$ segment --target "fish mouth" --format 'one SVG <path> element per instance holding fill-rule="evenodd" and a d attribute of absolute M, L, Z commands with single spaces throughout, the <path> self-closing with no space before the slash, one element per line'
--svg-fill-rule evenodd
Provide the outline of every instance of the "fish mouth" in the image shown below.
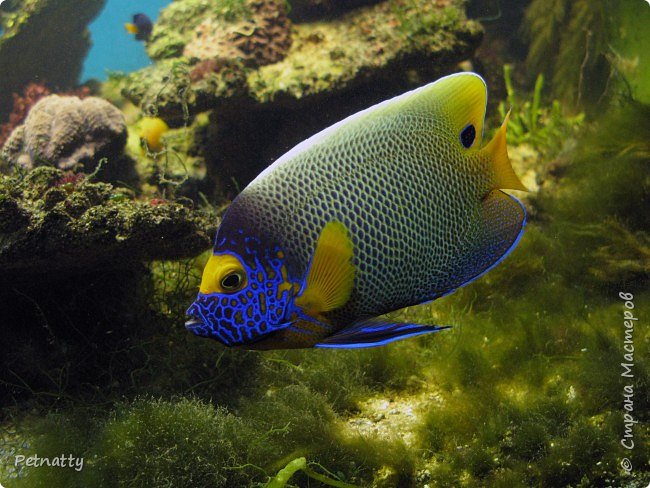
<path fill-rule="evenodd" d="M 187 329 L 193 332 L 194 332 L 197 327 L 200 327 L 204 325 L 203 321 L 198 319 L 194 317 L 193 317 L 188 320 L 184 324 L 186 328 Z"/>
<path fill-rule="evenodd" d="M 206 322 L 202 316 L 199 308 L 196 303 L 193 303 L 187 311 L 186 314 L 187 319 L 185 323 L 185 328 L 196 335 L 201 336 L 206 336 Z"/>

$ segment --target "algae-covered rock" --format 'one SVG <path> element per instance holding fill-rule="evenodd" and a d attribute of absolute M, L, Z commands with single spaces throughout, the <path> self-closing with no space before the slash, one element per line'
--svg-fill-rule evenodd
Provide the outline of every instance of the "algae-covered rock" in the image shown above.
<path fill-rule="evenodd" d="M 205 59 L 214 58 L 230 60 L 241 59 L 254 66 L 276 62 L 284 56 L 291 43 L 290 29 L 291 24 L 287 16 L 286 2 L 278 0 L 238 0 L 226 2 L 214 0 L 209 1 L 184 0 L 173 3 L 162 12 L 157 22 L 146 50 L 153 59 L 162 59 L 176 57 L 181 54 L 189 58 Z"/>
<path fill-rule="evenodd" d="M 409 70 L 413 70 L 412 77 L 445 73 L 456 63 L 470 56 L 482 38 L 479 24 L 466 20 L 459 1 L 442 6 L 423 0 L 408 2 L 389 1 L 352 11 L 341 17 L 327 21 L 295 25 L 291 32 L 291 45 L 283 58 L 269 64 L 257 63 L 258 67 L 246 68 L 246 56 L 233 56 L 234 50 L 239 49 L 235 41 L 223 39 L 215 44 L 198 49 L 200 38 L 206 31 L 206 23 L 217 23 L 217 1 L 179 0 L 163 12 L 152 36 L 149 52 L 153 57 L 168 59 L 154 66 L 130 75 L 123 81 L 123 95 L 144 108 L 154 107 L 164 119 L 180 120 L 184 110 L 192 113 L 210 108 L 230 108 L 241 112 L 243 100 L 254 107 L 273 107 L 286 102 L 301 102 L 311 97 L 330 98 L 363 84 L 370 85 L 397 78 L 402 81 Z M 201 58 L 226 60 L 207 77 L 191 77 L 192 63 L 199 63 Z M 288 45 L 288 41 L 278 33 L 274 38 Z M 258 27 L 244 32 L 256 37 Z M 248 2 L 244 6 L 261 5 L 265 2 Z M 278 19 L 284 18 L 282 11 L 278 10 Z M 243 22 L 235 16 L 231 23 Z M 228 22 L 223 16 L 219 22 Z"/>
<path fill-rule="evenodd" d="M 105 0 L 85 0 L 81 2 L 74 0 L 18 0 L 5 3 L 0 9 L 0 27 L 3 31 L 0 42 L 0 120 L 5 118 L 11 109 L 12 93 L 20 92 L 24 86 L 35 80 L 44 80 L 48 85 L 62 89 L 68 89 L 77 84 L 84 60 L 90 46 L 90 36 L 86 27 L 104 6 Z"/>
<path fill-rule="evenodd" d="M 164 200 L 134 201 L 122 191 L 107 183 L 90 183 L 83 174 L 67 173 L 49 166 L 41 166 L 21 177 L 4 176 L 0 181 L 0 276 L 27 278 L 37 273 L 41 280 L 94 266 L 125 267 L 142 260 L 169 259 L 193 256 L 209 246 L 214 229 L 211 222 L 183 204 Z"/>
<path fill-rule="evenodd" d="M 89 97 L 82 100 L 77 97 L 52 95 L 39 101 L 30 111 L 24 124 L 14 130 L 0 153 L 0 170 L 8 170 L 15 166 L 28 170 L 38 166 L 49 165 L 65 170 L 83 170 L 87 172 L 94 171 L 102 158 L 106 158 L 108 173 L 119 179 L 128 179 L 132 170 L 129 160 L 121 157 L 126 141 L 127 134 L 125 121 L 121 112 L 107 101 L 94 97 Z"/>
<path fill-rule="evenodd" d="M 324 21 L 296 24 L 291 27 L 291 45 L 281 59 L 267 64 L 252 62 L 243 55 L 233 56 L 234 45 L 213 44 L 208 58 L 198 59 L 199 50 L 188 51 L 197 28 L 204 22 L 226 22 L 225 16 L 218 17 L 217 1 L 178 0 L 160 15 L 165 19 L 165 29 L 154 30 L 149 52 L 175 32 L 184 39 L 182 47 L 154 65 L 119 79 L 122 94 L 149 115 L 163 118 L 171 127 L 189 124 L 198 113 L 210 110 L 210 129 L 202 144 L 209 180 L 216 182 L 220 193 L 233 196 L 268 164 L 298 142 L 354 112 L 433 80 L 456 69 L 457 63 L 471 56 L 481 39 L 481 26 L 466 19 L 461 2 L 432 3 L 427 0 L 387 1 L 349 11 L 344 15 Z M 245 13 L 239 13 L 226 21 L 234 24 L 247 18 Z M 265 2 L 235 2 L 250 9 Z"/>

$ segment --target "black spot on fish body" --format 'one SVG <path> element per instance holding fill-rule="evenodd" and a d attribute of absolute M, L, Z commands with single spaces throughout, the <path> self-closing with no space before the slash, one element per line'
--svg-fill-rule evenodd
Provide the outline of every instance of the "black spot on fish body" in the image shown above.
<path fill-rule="evenodd" d="M 460 140 L 462 145 L 467 149 L 471 147 L 475 140 L 476 132 L 475 127 L 471 124 L 469 124 L 463 128 L 460 134 Z"/>

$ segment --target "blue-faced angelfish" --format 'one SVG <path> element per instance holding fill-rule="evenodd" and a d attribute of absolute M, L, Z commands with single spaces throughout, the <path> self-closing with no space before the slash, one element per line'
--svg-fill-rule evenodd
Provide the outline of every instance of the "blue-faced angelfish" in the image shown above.
<path fill-rule="evenodd" d="M 128 33 L 135 34 L 135 39 L 140 41 L 144 41 L 148 40 L 152 32 L 153 28 L 153 24 L 150 18 L 146 14 L 142 13 L 138 13 L 133 15 L 132 19 L 132 23 L 125 23 L 124 26 Z"/>
<path fill-rule="evenodd" d="M 305 348 L 309 347 L 348 348 L 379 346 L 399 339 L 442 330 L 441 326 L 390 321 L 380 316 L 388 312 L 439 298 L 470 282 L 497 264 L 516 246 L 525 225 L 526 213 L 522 204 L 501 189 L 526 190 L 511 168 L 506 146 L 506 120 L 488 144 L 482 144 L 487 91 L 483 78 L 471 72 L 451 75 L 355 114 L 303 141 L 272 164 L 238 195 L 227 211 L 218 230 L 213 250 L 205 268 L 197 300 L 189 307 L 186 327 L 197 335 L 214 339 L 226 345 L 254 349 Z"/>

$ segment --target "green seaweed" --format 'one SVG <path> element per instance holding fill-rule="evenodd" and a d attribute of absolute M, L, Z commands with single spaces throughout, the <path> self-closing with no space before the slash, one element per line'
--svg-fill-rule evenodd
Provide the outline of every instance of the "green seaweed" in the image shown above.
<path fill-rule="evenodd" d="M 618 2 L 607 0 L 590 1 L 586 0 L 571 1 L 565 0 L 532 0 L 526 12 L 526 30 L 531 41 L 526 63 L 532 73 L 546 73 L 552 81 L 553 93 L 567 104 L 574 106 L 583 105 L 592 112 L 619 92 L 624 92 L 640 101 L 650 102 L 643 81 L 649 68 L 648 49 L 650 38 L 644 28 L 650 19 L 650 12 L 645 6 L 634 0 L 625 0 Z"/>
<path fill-rule="evenodd" d="M 502 119 L 512 110 L 508 127 L 508 141 L 515 145 L 527 143 L 533 146 L 537 151 L 544 152 L 544 156 L 548 157 L 559 150 L 563 141 L 577 134 L 584 120 L 584 114 L 580 113 L 570 116 L 566 115 L 559 100 L 553 100 L 549 106 L 543 105 L 542 91 L 544 86 L 544 74 L 537 75 L 531 100 L 525 100 L 515 92 L 512 81 L 512 67 L 506 63 L 503 68 L 507 99 L 499 102 L 498 110 Z"/>
<path fill-rule="evenodd" d="M 607 45 L 611 31 L 609 0 L 600 0 L 595 2 L 583 0 L 576 1 L 554 0 L 550 2 L 542 0 L 534 0 L 527 9 L 526 14 L 527 27 L 531 42 L 527 63 L 531 71 L 536 73 L 543 72 L 551 77 L 554 94 L 571 104 L 579 105 L 584 100 L 595 102 L 605 89 L 609 72 L 604 54 L 607 50 Z"/>
<path fill-rule="evenodd" d="M 291 461 L 277 473 L 275 477 L 266 484 L 264 488 L 284 488 L 292 476 L 299 471 L 303 471 L 310 477 L 319 481 L 325 485 L 341 488 L 354 488 L 357 486 L 335 480 L 316 472 L 307 466 L 307 462 L 305 457 L 300 457 Z"/>

